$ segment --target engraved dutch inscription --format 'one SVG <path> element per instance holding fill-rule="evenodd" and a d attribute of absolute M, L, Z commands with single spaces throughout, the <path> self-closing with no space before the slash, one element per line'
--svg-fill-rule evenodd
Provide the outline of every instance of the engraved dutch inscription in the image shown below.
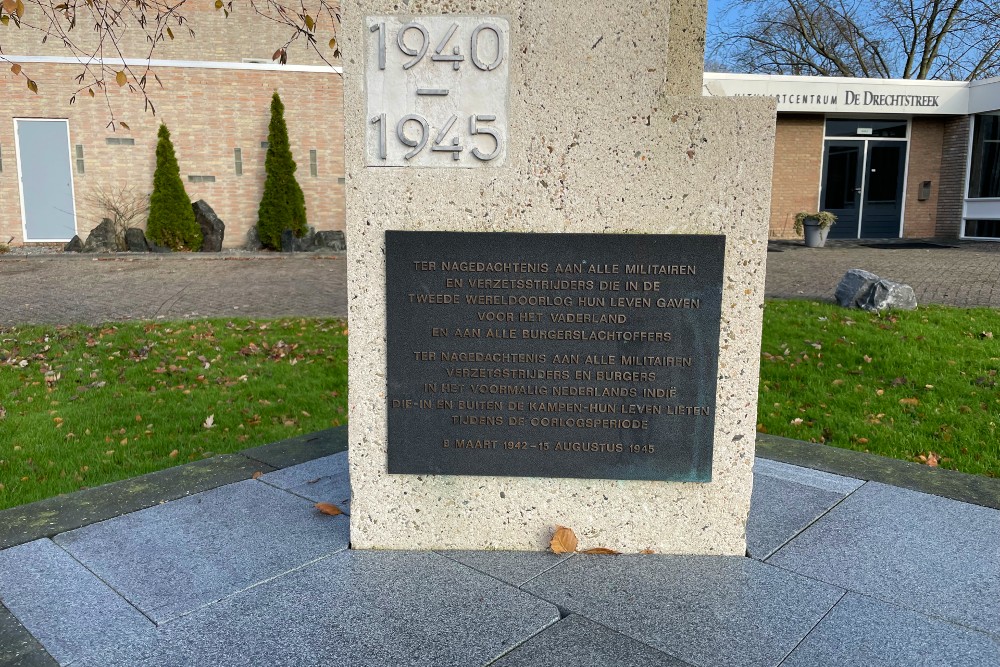
<path fill-rule="evenodd" d="M 388 472 L 691 481 L 710 482 L 715 411 L 725 236 L 708 235 L 615 235 L 421 232 L 386 231 L 388 395 Z"/>
<path fill-rule="evenodd" d="M 367 125 L 365 164 L 372 167 L 462 167 L 469 168 L 501 165 L 506 157 L 507 124 L 509 21 L 497 16 L 420 16 L 409 22 L 394 16 L 372 16 L 367 18 L 366 68 L 365 72 Z"/>

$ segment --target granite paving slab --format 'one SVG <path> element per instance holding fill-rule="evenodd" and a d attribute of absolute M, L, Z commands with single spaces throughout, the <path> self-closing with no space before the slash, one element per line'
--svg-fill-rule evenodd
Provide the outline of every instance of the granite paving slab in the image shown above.
<path fill-rule="evenodd" d="M 764 560 L 845 497 L 863 484 L 861 480 L 848 478 L 757 458 L 754 465 L 754 485 L 747 528 L 747 547 L 749 555 L 760 560 Z"/>
<path fill-rule="evenodd" d="M 53 539 L 158 624 L 323 556 L 348 547 L 348 519 L 323 515 L 312 507 L 312 503 L 255 480 L 247 480 L 62 534 Z"/>
<path fill-rule="evenodd" d="M 556 566 L 573 555 L 569 554 L 558 555 L 546 552 L 441 550 L 437 552 L 464 564 L 471 568 L 516 586 L 520 586 L 542 573 Z"/>
<path fill-rule="evenodd" d="M 86 652 L 110 643 L 133 637 L 148 637 L 156 627 L 152 622 L 62 549 L 47 538 L 0 551 L 0 600 L 60 665 L 69 664 Z M 43 657 L 28 644 L 27 650 L 11 657 L 11 661 L 38 660 Z M 0 652 L 7 653 L 6 645 Z"/>
<path fill-rule="evenodd" d="M 259 480 L 266 483 L 315 502 L 328 502 L 336 505 L 341 509 L 349 512 L 351 492 L 346 451 L 262 475 Z"/>
<path fill-rule="evenodd" d="M 866 484 L 777 552 L 766 562 L 828 583 L 1000 636 L 1000 511 L 872 482 Z"/>
<path fill-rule="evenodd" d="M 843 590 L 747 558 L 719 556 L 576 556 L 530 581 L 524 589 L 620 633 L 699 667 L 773 667 L 781 662 L 844 594 Z"/>
<path fill-rule="evenodd" d="M 598 624 L 579 615 L 573 614 L 551 626 L 494 663 L 491 667 L 537 667 L 541 665 L 570 665 L 574 667 L 608 667 L 614 665 L 633 667 L 691 667 L 689 664 Z"/>
<path fill-rule="evenodd" d="M 250 589 L 160 627 L 153 641 L 137 642 L 100 651 L 74 665 L 81 667 L 162 667 L 204 665 L 215 667 L 306 667 L 324 665 L 378 667 L 470 667 L 487 664 L 559 619 L 557 607 L 437 554 L 426 552 L 373 552 L 343 551 Z"/>
<path fill-rule="evenodd" d="M 984 634 L 887 603 L 854 594 L 849 592 L 791 654 L 781 667 L 840 667 L 846 665 L 863 665 L 867 667 L 911 667 L 919 665 L 936 666 L 1000 666 L 1000 642 Z"/>

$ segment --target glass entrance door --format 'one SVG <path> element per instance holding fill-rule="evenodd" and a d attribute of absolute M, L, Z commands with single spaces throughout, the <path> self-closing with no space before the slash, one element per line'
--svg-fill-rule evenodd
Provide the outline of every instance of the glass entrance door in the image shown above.
<path fill-rule="evenodd" d="M 900 224 L 903 208 L 903 188 L 907 142 L 903 141 L 868 139 L 863 140 L 829 139 L 825 142 L 820 208 L 834 213 L 839 219 L 830 231 L 829 238 L 896 238 L 900 236 Z"/>
<path fill-rule="evenodd" d="M 861 211 L 862 172 L 860 168 L 864 163 L 865 141 L 830 140 L 826 142 L 824 157 L 824 174 L 821 201 L 821 210 L 826 210 L 837 216 L 838 222 L 830 228 L 829 238 L 857 238 Z"/>
<path fill-rule="evenodd" d="M 905 150 L 905 144 L 898 142 L 885 142 L 869 141 L 865 173 L 866 183 L 860 234 L 860 238 L 894 238 L 900 235 L 900 218 L 902 211 L 902 202 Z"/>

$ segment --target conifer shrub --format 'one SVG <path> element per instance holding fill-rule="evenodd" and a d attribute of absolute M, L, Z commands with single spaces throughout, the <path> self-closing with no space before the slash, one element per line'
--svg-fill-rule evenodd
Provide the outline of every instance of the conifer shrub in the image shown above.
<path fill-rule="evenodd" d="M 153 190 L 150 199 L 146 233 L 147 238 L 155 244 L 177 250 L 199 250 L 202 243 L 201 229 L 195 218 L 190 199 L 187 194 L 182 180 L 174 150 L 167 127 L 162 123 L 159 128 L 156 152 L 156 168 L 154 174 Z"/>
<path fill-rule="evenodd" d="M 284 106 L 277 92 L 272 97 L 267 150 L 265 161 L 266 178 L 262 198 L 259 206 L 257 227 L 259 239 L 264 246 L 276 250 L 281 249 L 281 235 L 284 229 L 291 229 L 297 238 L 304 236 L 308 232 L 304 195 L 295 177 L 296 165 L 291 152 L 284 115 Z"/>

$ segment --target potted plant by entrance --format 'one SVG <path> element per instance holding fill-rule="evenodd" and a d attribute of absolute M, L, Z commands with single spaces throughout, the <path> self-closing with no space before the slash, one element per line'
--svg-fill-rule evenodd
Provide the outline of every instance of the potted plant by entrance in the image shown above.
<path fill-rule="evenodd" d="M 796 214 L 794 221 L 794 228 L 796 233 L 805 237 L 805 246 L 813 248 L 824 246 L 830 227 L 838 220 L 835 215 L 827 211 L 813 212 L 800 212 Z"/>

